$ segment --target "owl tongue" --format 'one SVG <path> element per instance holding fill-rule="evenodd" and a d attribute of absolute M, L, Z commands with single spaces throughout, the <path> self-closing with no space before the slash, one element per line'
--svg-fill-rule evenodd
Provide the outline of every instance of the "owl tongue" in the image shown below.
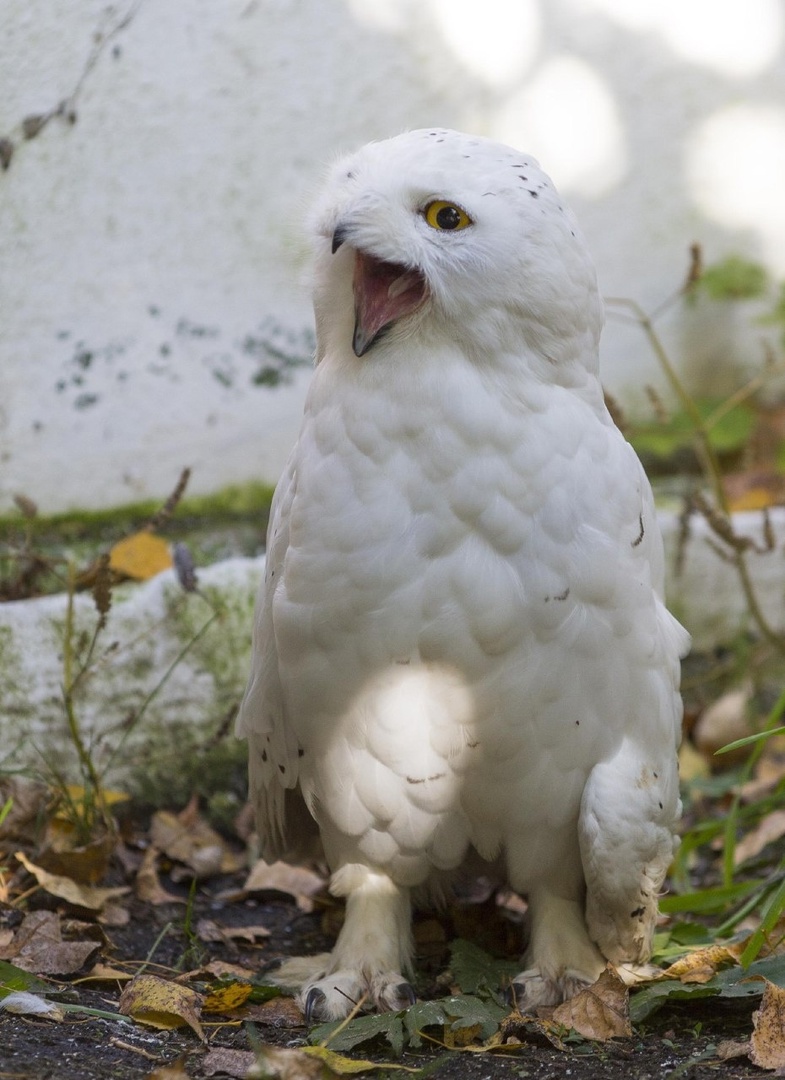
<path fill-rule="evenodd" d="M 358 357 L 363 356 L 393 322 L 417 309 L 427 299 L 428 289 L 421 271 L 396 264 L 384 262 L 370 255 L 356 250 L 353 285 L 355 306 L 355 327 L 353 339 L 353 350 Z"/>

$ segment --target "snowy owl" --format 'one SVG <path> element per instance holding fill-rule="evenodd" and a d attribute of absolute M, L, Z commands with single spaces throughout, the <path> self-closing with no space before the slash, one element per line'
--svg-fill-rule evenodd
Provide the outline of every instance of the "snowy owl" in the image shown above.
<path fill-rule="evenodd" d="M 434 128 L 367 145 L 334 165 L 314 212 L 316 366 L 297 443 L 275 494 L 253 641 L 253 668 L 239 716 L 239 731 L 249 739 L 250 783 L 265 858 L 296 858 L 318 829 L 334 895 L 346 897 L 346 919 L 332 953 L 300 961 L 300 1002 L 309 1018 L 339 1018 L 363 996 L 368 1008 L 399 1009 L 411 1002 L 411 892 L 437 889 L 471 857 L 494 863 L 529 903 L 530 937 L 513 991 L 522 1010 L 561 1001 L 598 977 L 606 964 L 648 959 L 660 890 L 674 850 L 679 813 L 677 750 L 680 734 L 679 661 L 689 637 L 663 606 L 663 554 L 650 487 L 637 457 L 607 412 L 597 371 L 602 308 L 592 261 L 570 212 L 535 159 L 488 139 Z"/>

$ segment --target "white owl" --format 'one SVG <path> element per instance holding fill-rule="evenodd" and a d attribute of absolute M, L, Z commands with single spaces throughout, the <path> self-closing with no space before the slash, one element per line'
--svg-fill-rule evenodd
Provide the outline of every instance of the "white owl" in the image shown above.
<path fill-rule="evenodd" d="M 597 978 L 606 964 L 648 958 L 660 889 L 672 856 L 680 808 L 676 752 L 680 734 L 679 661 L 689 637 L 663 606 L 663 555 L 650 488 L 640 463 L 607 412 L 597 372 L 602 309 L 593 265 L 572 216 L 533 158 L 487 139 L 435 128 L 364 146 L 332 168 L 314 217 L 317 354 L 301 432 L 275 496 L 268 536 L 266 575 L 256 614 L 253 669 L 238 721 L 250 744 L 250 780 L 265 857 L 295 857 L 318 827 L 334 894 L 346 897 L 346 920 L 331 954 L 304 960 L 299 970 L 302 1003 L 309 1018 L 341 1018 L 363 994 L 372 1008 L 400 1008 L 411 1002 L 411 891 L 437 888 L 472 855 L 501 866 L 511 886 L 529 899 L 530 941 L 514 989 L 521 1009 L 558 1002 Z"/>

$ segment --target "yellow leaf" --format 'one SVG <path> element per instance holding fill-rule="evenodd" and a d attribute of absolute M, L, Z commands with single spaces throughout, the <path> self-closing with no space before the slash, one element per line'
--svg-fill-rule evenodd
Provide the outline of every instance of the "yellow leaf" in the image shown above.
<path fill-rule="evenodd" d="M 678 979 L 684 983 L 693 983 L 700 984 L 705 983 L 714 977 L 719 969 L 738 962 L 742 947 L 737 947 L 721 945 L 713 945 L 698 949 L 677 960 L 666 969 L 660 973 L 660 979 Z"/>
<path fill-rule="evenodd" d="M 785 1069 L 785 989 L 775 985 L 768 980 L 764 980 L 765 986 L 760 1009 L 753 1013 L 753 1021 L 754 1029 L 751 1037 L 749 1056 L 753 1063 L 761 1068 L 774 1071 Z"/>
<path fill-rule="evenodd" d="M 126 538 L 114 545 L 110 552 L 110 568 L 118 573 L 137 580 L 146 580 L 171 567 L 173 563 L 168 544 L 160 538 L 148 532 L 143 531 Z"/>
<path fill-rule="evenodd" d="M 203 1008 L 205 1012 L 216 1013 L 225 1013 L 234 1011 L 245 1003 L 252 992 L 253 986 L 249 983 L 234 982 L 210 992 L 206 995 Z"/>
<path fill-rule="evenodd" d="M 202 996 L 190 988 L 147 974 L 142 974 L 133 979 L 123 990 L 118 1007 L 119 1012 L 147 1025 L 166 1030 L 171 1030 L 188 1024 L 202 1041 L 206 1041 L 200 1022 L 200 1017 L 203 1001 Z"/>
<path fill-rule="evenodd" d="M 629 1018 L 628 989 L 609 965 L 594 984 L 585 988 L 572 998 L 557 1007 L 551 1017 L 552 1021 L 574 1030 L 585 1038 L 598 1041 L 606 1041 L 612 1038 L 633 1036 Z"/>
<path fill-rule="evenodd" d="M 369 1060 L 353 1059 L 331 1050 L 325 1046 L 318 1045 L 301 1047 L 301 1052 L 311 1058 L 318 1059 L 334 1073 L 341 1075 L 352 1074 L 376 1069 L 389 1070 L 397 1070 L 409 1072 L 420 1072 L 419 1068 L 405 1066 L 388 1062 L 376 1063 Z"/>
<path fill-rule="evenodd" d="M 68 877 L 52 874 L 30 862 L 23 852 L 16 852 L 15 857 L 35 878 L 44 890 L 76 906 L 92 910 L 101 910 L 110 899 L 127 894 L 131 890 L 126 887 L 103 888 L 80 885 Z"/>

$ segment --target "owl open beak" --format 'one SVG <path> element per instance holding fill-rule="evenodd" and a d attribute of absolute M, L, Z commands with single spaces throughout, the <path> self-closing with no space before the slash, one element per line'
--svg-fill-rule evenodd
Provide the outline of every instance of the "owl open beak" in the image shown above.
<path fill-rule="evenodd" d="M 352 345 L 356 356 L 362 357 L 371 347 L 396 321 L 418 309 L 428 297 L 428 289 L 424 276 L 419 270 L 396 264 L 384 262 L 356 249 L 353 285 L 355 308 L 355 326 Z"/>

